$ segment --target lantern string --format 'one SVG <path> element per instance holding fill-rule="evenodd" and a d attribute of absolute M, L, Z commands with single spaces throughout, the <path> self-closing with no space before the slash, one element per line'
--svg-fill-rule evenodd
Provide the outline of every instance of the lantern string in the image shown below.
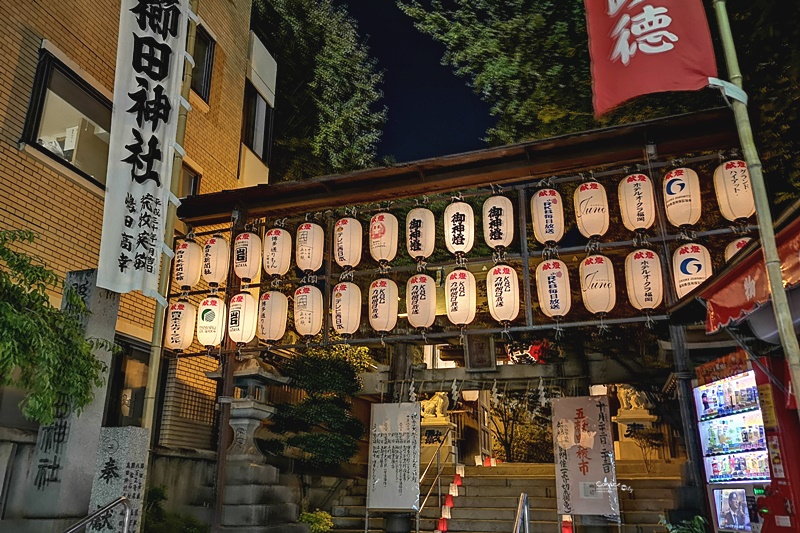
<path fill-rule="evenodd" d="M 427 262 L 423 259 L 418 259 L 417 264 L 417 272 L 419 273 L 423 273 L 427 268 Z"/>
<path fill-rule="evenodd" d="M 645 314 L 646 314 L 646 326 L 649 330 L 653 330 L 655 326 L 655 322 L 652 317 L 651 313 L 652 312 L 648 309 Z"/>
<path fill-rule="evenodd" d="M 610 330 L 609 326 L 605 323 L 604 319 L 606 313 L 600 313 L 599 316 L 600 324 L 599 322 L 598 329 L 599 334 L 602 338 L 607 332 L 611 331 Z"/>
<path fill-rule="evenodd" d="M 460 345 L 464 346 L 465 344 L 465 326 L 462 326 L 460 329 L 459 341 Z"/>
<path fill-rule="evenodd" d="M 456 194 L 451 196 L 451 201 L 454 202 L 458 202 L 463 201 L 463 196 L 461 191 L 458 191 Z"/>
<path fill-rule="evenodd" d="M 564 330 L 561 324 L 561 321 L 562 317 L 558 316 L 556 317 L 555 318 L 555 338 L 556 340 L 560 340 L 562 339 L 564 334 Z"/>
<path fill-rule="evenodd" d="M 384 348 L 386 348 L 386 344 L 385 340 L 386 334 L 385 332 L 382 332 L 380 338 L 381 346 Z"/>
<path fill-rule="evenodd" d="M 287 218 L 280 218 L 282 219 L 277 219 L 275 222 L 275 226 L 279 228 L 284 228 L 286 224 L 287 220 Z"/>

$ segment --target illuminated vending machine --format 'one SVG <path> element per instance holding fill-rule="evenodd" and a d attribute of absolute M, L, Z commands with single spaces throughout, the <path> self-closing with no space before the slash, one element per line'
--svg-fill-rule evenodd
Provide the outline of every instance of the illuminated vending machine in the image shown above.
<path fill-rule="evenodd" d="M 754 371 L 745 363 L 739 366 L 724 366 L 714 373 L 714 380 L 698 385 L 694 390 L 699 432 L 703 455 L 708 495 L 714 532 L 762 532 L 761 523 L 755 499 L 764 494 L 770 482 L 770 471 L 768 445 L 759 399 L 759 392 Z"/>

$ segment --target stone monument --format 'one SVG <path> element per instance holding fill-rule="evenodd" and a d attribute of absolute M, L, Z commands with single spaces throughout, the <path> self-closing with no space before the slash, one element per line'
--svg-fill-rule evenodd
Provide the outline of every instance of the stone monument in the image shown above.
<path fill-rule="evenodd" d="M 644 393 L 627 384 L 617 385 L 617 397 L 621 404 L 617 416 L 612 417 L 612 421 L 618 425 L 619 441 L 615 443 L 615 455 L 618 460 L 642 460 L 641 451 L 632 437 L 632 433 L 641 429 L 651 429 L 652 425 L 659 418 L 649 412 L 653 407 Z"/>

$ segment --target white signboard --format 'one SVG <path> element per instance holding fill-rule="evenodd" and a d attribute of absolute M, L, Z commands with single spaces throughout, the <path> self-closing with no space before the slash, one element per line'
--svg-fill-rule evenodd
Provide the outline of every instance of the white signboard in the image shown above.
<path fill-rule="evenodd" d="M 146 296 L 158 298 L 158 282 L 173 159 L 179 109 L 187 25 L 187 0 L 177 0 L 173 2 L 154 2 L 146 0 L 122 0 L 115 77 L 114 97 L 102 234 L 98 273 L 98 286 L 119 293 L 139 290 Z"/>
<path fill-rule="evenodd" d="M 367 497 L 367 509 L 378 510 L 390 511 L 394 510 L 415 511 L 419 509 L 420 501 L 419 479 L 420 473 L 420 412 L 419 403 L 373 404 L 371 414 L 371 430 L 369 452 L 369 469 Z"/>
<path fill-rule="evenodd" d="M 616 479 L 612 432 L 607 396 L 590 396 L 552 399 L 554 447 L 555 452 L 558 513 L 576 515 L 620 515 L 620 510 Z"/>

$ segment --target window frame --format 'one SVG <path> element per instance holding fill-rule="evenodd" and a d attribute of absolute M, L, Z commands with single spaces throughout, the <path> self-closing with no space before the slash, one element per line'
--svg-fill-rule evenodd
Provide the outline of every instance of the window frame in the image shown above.
<path fill-rule="evenodd" d="M 202 33 L 207 39 L 209 44 L 206 50 L 204 66 L 205 67 L 202 73 L 202 86 L 195 88 L 195 80 L 200 77 L 194 75 L 197 66 L 193 67 L 191 89 L 203 101 L 208 104 L 210 101 L 210 94 L 212 82 L 214 61 L 217 41 L 212 34 L 202 23 L 196 25 L 195 42 L 196 46 L 197 38 Z M 195 56 L 195 66 L 199 63 Z"/>
<path fill-rule="evenodd" d="M 193 175 L 192 182 L 194 186 L 190 188 L 189 195 L 180 198 L 186 198 L 199 195 L 201 183 L 203 176 L 202 172 L 190 164 L 184 159 L 181 168 L 181 173 L 179 177 L 180 182 L 181 194 L 183 191 L 183 185 L 182 181 L 185 173 L 189 173 Z"/>
<path fill-rule="evenodd" d="M 29 146 L 45 156 L 70 170 L 105 191 L 105 185 L 81 169 L 65 159 L 59 157 L 39 144 L 37 138 L 44 112 L 44 105 L 52 72 L 57 70 L 70 81 L 109 111 L 110 118 L 113 119 L 113 103 L 101 92 L 77 73 L 53 53 L 45 48 L 40 48 L 34 80 L 23 129 L 20 145 Z"/>
<path fill-rule="evenodd" d="M 249 79 L 245 79 L 245 85 L 242 118 L 242 122 L 241 143 L 245 146 L 269 168 L 273 146 L 273 129 L 275 110 L 268 100 L 261 94 L 253 83 Z M 256 124 L 255 120 L 250 121 L 249 117 L 255 114 L 254 110 L 250 108 L 248 98 L 250 92 L 263 101 L 268 111 L 264 127 L 264 144 L 261 148 L 262 154 L 258 153 L 253 145 L 253 141 L 255 137 L 253 128 Z"/>

